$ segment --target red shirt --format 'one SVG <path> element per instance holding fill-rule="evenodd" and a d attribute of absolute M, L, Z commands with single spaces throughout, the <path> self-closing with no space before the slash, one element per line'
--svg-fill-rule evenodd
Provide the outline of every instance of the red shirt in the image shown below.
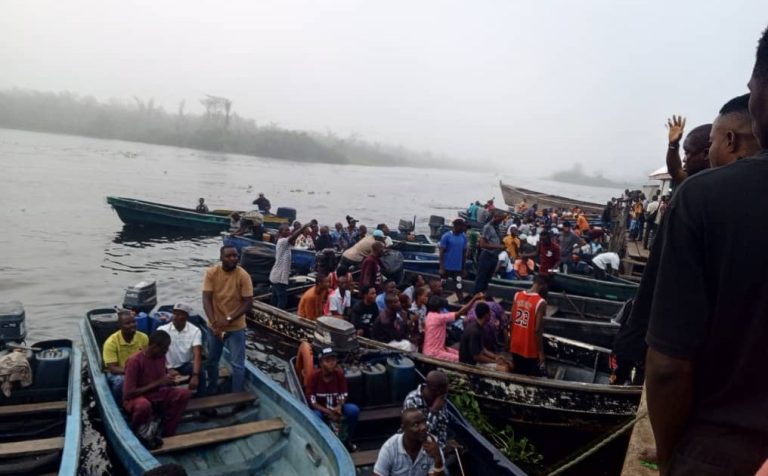
<path fill-rule="evenodd" d="M 361 266 L 361 274 L 359 283 L 361 287 L 366 285 L 375 286 L 377 293 L 381 292 L 381 267 L 379 258 L 373 255 L 370 255 L 364 259 Z"/>
<path fill-rule="evenodd" d="M 511 318 L 512 322 L 510 344 L 510 352 L 517 354 L 526 358 L 538 358 L 540 350 L 535 330 L 537 322 L 536 314 L 541 305 L 546 305 L 545 301 L 539 294 L 526 291 L 521 291 L 516 293 L 511 313 Z"/>
<path fill-rule="evenodd" d="M 346 400 L 348 391 L 346 379 L 344 375 L 344 371 L 340 368 L 336 368 L 335 372 L 331 376 L 330 382 L 323 379 L 323 373 L 322 369 L 317 369 L 311 374 L 305 387 L 305 393 L 307 398 L 311 404 L 318 404 L 330 408 L 337 406 L 340 399 Z"/>
<path fill-rule="evenodd" d="M 124 396 L 137 388 L 142 387 L 165 376 L 167 372 L 165 354 L 159 357 L 151 358 L 147 357 L 144 351 L 140 351 L 133 355 L 126 361 L 124 379 Z M 158 393 L 159 388 L 156 389 L 147 394 L 141 395 L 151 400 L 153 396 Z"/>
<path fill-rule="evenodd" d="M 560 259 L 560 247 L 553 241 L 548 246 L 541 242 L 538 244 L 539 264 L 540 268 L 539 270 L 540 274 L 548 275 L 552 273 L 548 271 L 555 268 Z"/>

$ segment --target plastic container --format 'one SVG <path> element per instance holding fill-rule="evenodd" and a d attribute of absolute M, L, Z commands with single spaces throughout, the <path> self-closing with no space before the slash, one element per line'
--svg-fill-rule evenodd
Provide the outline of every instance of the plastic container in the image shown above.
<path fill-rule="evenodd" d="M 153 331 L 152 326 L 152 320 L 145 312 L 139 312 L 135 318 L 137 332 L 138 331 L 148 335 Z"/>
<path fill-rule="evenodd" d="M 388 382 L 392 402 L 400 404 L 410 392 L 416 388 L 416 380 L 415 367 L 413 361 L 406 357 L 388 357 L 386 363 Z"/>
<path fill-rule="evenodd" d="M 363 377 L 363 382 L 365 393 L 365 402 L 366 406 L 371 406 L 384 405 L 390 403 L 390 396 L 386 368 L 383 364 L 377 364 L 370 366 L 366 366 L 361 369 Z"/>
<path fill-rule="evenodd" d="M 64 347 L 55 347 L 36 353 L 36 368 L 34 374 L 34 384 L 35 388 L 66 388 L 68 384 L 71 349 Z"/>
<path fill-rule="evenodd" d="M 364 395 L 363 376 L 361 370 L 357 367 L 348 367 L 344 369 L 347 382 L 348 392 L 348 401 L 356 404 L 359 406 L 364 406 Z"/>
<path fill-rule="evenodd" d="M 172 313 L 166 312 L 155 312 L 151 317 L 151 326 L 152 332 L 162 326 L 172 322 L 173 318 Z"/>

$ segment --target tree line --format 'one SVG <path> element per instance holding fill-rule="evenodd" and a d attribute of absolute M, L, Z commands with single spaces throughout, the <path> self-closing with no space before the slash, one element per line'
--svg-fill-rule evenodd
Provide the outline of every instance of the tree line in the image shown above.
<path fill-rule="evenodd" d="M 330 131 L 323 134 L 282 128 L 274 123 L 259 124 L 253 119 L 241 117 L 233 110 L 233 101 L 227 98 L 206 95 L 198 100 L 205 111 L 201 114 L 188 113 L 186 101 L 179 102 L 176 111 L 170 112 L 155 103 L 154 99 L 145 100 L 135 97 L 129 102 L 119 100 L 101 101 L 89 96 L 81 96 L 68 92 L 46 92 L 18 89 L 0 91 L 0 127 L 35 131 L 78 135 L 107 139 L 114 139 L 289 160 L 341 164 L 408 166 L 421 166 L 446 165 L 446 159 L 434 155 L 429 152 L 415 152 L 400 146 L 391 146 L 364 141 L 354 135 L 343 138 Z"/>

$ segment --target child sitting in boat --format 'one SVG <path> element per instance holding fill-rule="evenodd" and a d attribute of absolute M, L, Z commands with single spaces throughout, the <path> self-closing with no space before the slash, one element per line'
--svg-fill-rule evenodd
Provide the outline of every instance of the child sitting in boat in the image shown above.
<path fill-rule="evenodd" d="M 446 326 L 457 318 L 466 314 L 477 301 L 483 298 L 483 293 L 477 293 L 469 302 L 456 312 L 445 312 L 448 304 L 445 299 L 438 295 L 434 295 L 430 297 L 427 303 L 427 308 L 428 312 L 426 316 L 425 325 L 423 349 L 423 354 L 428 356 L 455 362 L 459 362 L 459 351 L 453 348 L 446 347 Z"/>

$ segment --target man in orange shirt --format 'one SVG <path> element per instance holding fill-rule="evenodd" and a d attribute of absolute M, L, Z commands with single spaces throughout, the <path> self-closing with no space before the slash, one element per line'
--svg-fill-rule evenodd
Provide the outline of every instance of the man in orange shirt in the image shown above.
<path fill-rule="evenodd" d="M 301 317 L 314 320 L 323 315 L 326 302 L 328 298 L 329 280 L 327 276 L 322 275 L 318 275 L 314 286 L 305 292 L 302 296 L 299 303 L 297 314 Z"/>
<path fill-rule="evenodd" d="M 548 278 L 540 274 L 534 278 L 534 283 L 530 290 L 516 292 L 511 313 L 510 348 L 513 358 L 514 372 L 534 376 L 542 376 L 545 369 L 545 358 L 543 346 L 543 320 L 546 308 L 546 301 L 542 296 L 546 291 Z"/>
<path fill-rule="evenodd" d="M 589 230 L 589 224 L 587 219 L 584 214 L 585 213 L 580 213 L 577 218 L 577 227 L 579 231 L 583 234 Z"/>

